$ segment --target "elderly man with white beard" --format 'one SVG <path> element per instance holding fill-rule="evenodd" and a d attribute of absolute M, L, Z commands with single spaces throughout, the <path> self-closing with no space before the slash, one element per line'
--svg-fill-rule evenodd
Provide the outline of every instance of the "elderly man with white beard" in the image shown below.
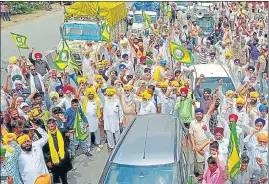
<path fill-rule="evenodd" d="M 61 107 L 62 108 L 67 109 L 71 107 L 71 102 L 73 98 L 74 100 L 74 90 L 72 86 L 66 86 L 63 88 L 64 98 L 62 98 L 60 102 L 57 106 L 57 107 Z"/>
<path fill-rule="evenodd" d="M 155 106 L 153 101 L 151 100 L 152 96 L 152 95 L 147 92 L 144 92 L 142 95 L 142 101 L 140 106 L 139 115 L 152 114 L 158 113 L 157 112 L 156 106 Z"/>
<path fill-rule="evenodd" d="M 258 144 L 256 144 L 250 141 L 251 137 L 256 133 L 257 133 L 257 130 L 254 129 L 248 136 L 244 138 L 243 142 L 249 153 L 249 156 L 250 160 L 249 165 L 255 168 L 255 172 L 256 178 L 259 178 L 262 184 L 263 183 L 268 183 L 268 177 L 266 172 L 268 168 L 268 161 L 267 163 L 268 155 L 268 145 L 267 147 L 268 141 L 268 134 L 263 132 L 259 134 L 257 138 Z"/>
<path fill-rule="evenodd" d="M 107 88 L 105 92 L 105 101 L 103 109 L 104 131 L 105 129 L 107 137 L 108 145 L 108 152 L 112 152 L 113 148 L 114 150 L 115 145 L 118 141 L 120 137 L 120 126 L 122 126 L 123 116 L 123 112 L 122 107 L 119 100 L 116 96 L 116 89 L 112 88 Z M 115 135 L 115 139 L 114 137 Z"/>
<path fill-rule="evenodd" d="M 135 97 L 133 91 L 134 90 L 132 85 L 128 84 L 127 84 L 123 86 L 124 92 L 125 93 L 120 95 L 120 100 L 123 110 L 124 117 L 123 118 L 122 127 L 125 128 L 131 120 L 136 114 L 136 108 Z"/>

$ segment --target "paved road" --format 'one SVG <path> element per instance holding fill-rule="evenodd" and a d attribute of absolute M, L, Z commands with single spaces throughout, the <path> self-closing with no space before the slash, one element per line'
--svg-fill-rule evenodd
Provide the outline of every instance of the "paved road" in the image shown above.
<path fill-rule="evenodd" d="M 9 58 L 14 55 L 19 56 L 19 52 L 10 33 L 11 32 L 24 35 L 27 37 L 27 43 L 30 48 L 34 48 L 38 51 L 44 53 L 49 50 L 51 50 L 57 46 L 60 40 L 59 27 L 63 21 L 63 11 L 58 11 L 56 12 L 52 12 L 48 15 L 36 18 L 30 21 L 30 20 L 22 23 L 18 23 L 17 25 L 7 28 L 1 29 L 1 61 L 6 60 L 7 62 Z M 21 49 L 21 54 L 27 56 L 29 53 L 29 49 Z M 3 81 L 6 73 L 1 71 L 1 84 Z M 3 65 L 1 68 L 5 67 Z"/>

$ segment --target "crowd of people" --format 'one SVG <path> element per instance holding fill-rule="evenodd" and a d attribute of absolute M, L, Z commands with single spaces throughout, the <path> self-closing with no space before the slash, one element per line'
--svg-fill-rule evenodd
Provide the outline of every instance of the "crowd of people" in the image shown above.
<path fill-rule="evenodd" d="M 89 42 L 80 46 L 82 59 L 82 70 L 71 73 L 51 68 L 40 53 L 32 49 L 29 54 L 28 58 L 12 56 L 9 60 L 6 78 L 1 93 L 1 176 L 7 176 L 6 180 L 0 182 L 18 184 L 59 183 L 68 184 L 67 174 L 72 168 L 72 162 L 76 157 L 76 150 L 80 147 L 89 160 L 94 159 L 93 150 L 97 152 L 104 148 L 105 142 L 109 153 L 113 150 L 120 137 L 123 130 L 134 116 L 157 113 L 177 116 L 187 132 L 183 143 L 183 149 L 189 148 L 191 173 L 195 175 L 196 181 L 205 184 L 221 184 L 225 183 L 246 184 L 250 181 L 256 181 L 262 183 L 268 183 L 268 146 L 268 39 L 265 30 L 265 18 L 262 12 L 267 10 L 263 5 L 256 9 L 249 3 L 223 2 L 214 4 L 214 31 L 209 35 L 204 35 L 202 29 L 197 24 L 193 17 L 176 10 L 175 4 L 170 2 L 171 12 L 171 22 L 154 24 L 152 29 L 144 30 L 142 35 L 120 33 L 116 41 L 104 43 L 101 49 L 96 49 L 96 42 Z M 216 64 L 228 67 L 233 80 L 239 87 L 233 91 L 224 91 L 222 87 L 224 81 L 220 80 L 217 89 L 202 88 L 205 76 L 201 74 L 193 90 L 193 82 L 188 76 L 195 70 L 190 70 L 188 66 L 174 60 L 170 53 L 169 44 L 170 40 L 188 49 L 193 55 L 197 55 L 196 64 Z M 237 142 L 239 146 L 238 151 L 240 155 L 240 168 L 235 177 L 230 177 L 227 167 L 230 154 L 229 149 L 232 122 L 236 123 Z M 81 130 L 90 134 L 85 140 L 78 139 L 73 127 L 77 114 L 81 117 Z M 196 107 L 196 102 L 193 95 L 196 91 L 199 95 L 200 107 Z"/>

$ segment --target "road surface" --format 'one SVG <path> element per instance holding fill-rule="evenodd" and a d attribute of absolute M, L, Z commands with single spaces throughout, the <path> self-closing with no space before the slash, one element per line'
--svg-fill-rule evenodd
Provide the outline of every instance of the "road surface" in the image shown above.
<path fill-rule="evenodd" d="M 27 45 L 31 48 L 35 48 L 36 51 L 45 54 L 48 50 L 52 50 L 59 44 L 60 38 L 59 27 L 63 21 L 63 11 L 58 11 L 56 12 L 51 12 L 50 14 L 20 23 L 18 21 L 18 24 L 1 30 L 1 65 L 2 63 L 1 70 L 1 83 L 3 82 L 6 74 L 2 69 L 5 67 L 5 62 L 2 61 L 7 61 L 12 56 L 19 56 L 20 54 L 15 44 L 10 32 L 23 35 L 27 37 Z M 20 49 L 22 56 L 28 56 L 29 52 L 29 49 Z"/>

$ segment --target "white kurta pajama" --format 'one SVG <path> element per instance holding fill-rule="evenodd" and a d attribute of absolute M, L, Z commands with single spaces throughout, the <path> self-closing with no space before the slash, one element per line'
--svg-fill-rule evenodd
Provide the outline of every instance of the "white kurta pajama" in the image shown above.
<path fill-rule="evenodd" d="M 85 115 L 89 123 L 89 125 L 88 130 L 89 134 L 94 133 L 95 139 L 95 144 L 99 145 L 101 141 L 100 130 L 99 125 L 98 127 L 99 119 L 97 115 L 97 104 L 94 99 L 94 101 L 88 101 L 86 108 L 86 113 Z M 91 136 L 89 136 L 88 145 L 90 148 L 91 144 Z M 101 107 L 99 108 L 102 108 L 102 104 Z"/>
<path fill-rule="evenodd" d="M 49 174 L 44 158 L 43 152 L 42 150 L 43 146 L 47 143 L 48 139 L 48 135 L 43 129 L 39 127 L 39 128 L 35 129 L 41 134 L 42 138 L 32 143 L 32 150 L 28 153 L 24 151 L 21 154 L 18 160 L 19 169 L 23 183 L 28 184 L 34 184 L 36 179 L 42 174 Z"/>
<path fill-rule="evenodd" d="M 106 101 L 104 105 L 103 112 L 104 126 L 104 130 L 105 130 L 107 135 L 108 147 L 110 148 L 114 148 L 115 146 L 115 142 L 117 143 L 120 137 L 120 124 L 123 120 L 123 112 L 122 107 L 119 100 L 118 99 L 114 99 L 114 102 L 110 103 L 109 103 Z M 115 135 L 115 139 L 114 140 L 113 134 Z"/>

